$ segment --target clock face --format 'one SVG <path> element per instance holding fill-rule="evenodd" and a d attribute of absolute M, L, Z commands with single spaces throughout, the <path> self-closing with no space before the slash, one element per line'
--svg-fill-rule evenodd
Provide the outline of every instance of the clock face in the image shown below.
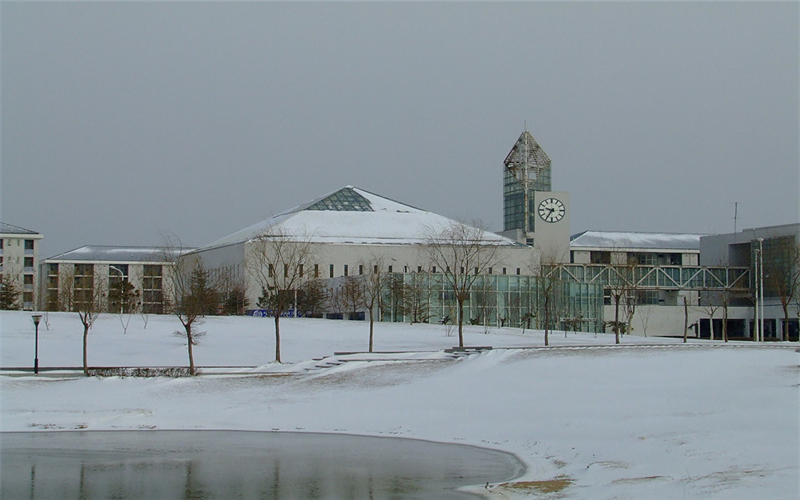
<path fill-rule="evenodd" d="M 559 221 L 565 216 L 565 207 L 562 201 L 555 198 L 547 198 L 540 203 L 538 207 L 538 214 L 545 222 L 554 223 Z"/>

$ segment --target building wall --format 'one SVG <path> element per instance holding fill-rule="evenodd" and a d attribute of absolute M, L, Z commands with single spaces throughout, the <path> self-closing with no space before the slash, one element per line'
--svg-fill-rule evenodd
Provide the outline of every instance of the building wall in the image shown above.
<path fill-rule="evenodd" d="M 106 299 L 112 282 L 119 279 L 120 273 L 112 269 L 116 268 L 123 272 L 124 280 L 133 285 L 140 294 L 140 300 L 143 312 L 156 314 L 170 312 L 163 307 L 169 305 L 170 287 L 170 278 L 167 269 L 170 264 L 161 262 L 107 262 L 46 260 L 40 264 L 41 281 L 39 294 L 41 300 L 38 306 L 39 310 L 61 310 L 64 305 L 64 291 L 68 281 L 75 279 L 76 266 L 90 265 L 92 274 L 92 289 L 103 292 L 105 305 L 104 312 L 111 312 Z"/>
<path fill-rule="evenodd" d="M 434 266 L 430 264 L 424 245 L 384 245 L 331 243 L 312 243 L 313 252 L 316 258 L 314 264 L 304 266 L 304 273 L 309 276 L 327 279 L 348 276 L 355 276 L 368 273 L 370 265 L 379 258 L 383 264 L 383 272 L 411 273 L 416 272 L 434 272 Z M 256 304 L 261 294 L 261 285 L 253 278 L 248 270 L 249 263 L 255 261 L 253 255 L 255 243 L 240 243 L 196 252 L 201 258 L 205 267 L 216 272 L 227 270 L 242 278 L 246 282 L 247 297 L 250 304 Z M 492 267 L 492 273 L 499 275 L 531 275 L 537 264 L 535 249 L 520 245 L 499 247 L 497 265 Z"/>
<path fill-rule="evenodd" d="M 38 301 L 38 284 L 39 280 L 38 265 L 38 242 L 43 236 L 38 234 L 15 234 L 1 233 L 0 238 L 2 242 L 2 249 L 0 249 L 0 257 L 2 261 L 0 265 L 0 273 L 14 280 L 21 293 L 19 303 L 24 310 L 34 310 Z"/>

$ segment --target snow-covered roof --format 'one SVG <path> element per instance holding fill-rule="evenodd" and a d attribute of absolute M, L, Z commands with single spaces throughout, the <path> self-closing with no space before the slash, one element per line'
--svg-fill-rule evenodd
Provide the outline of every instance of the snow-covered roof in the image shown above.
<path fill-rule="evenodd" d="M 599 249 L 612 250 L 616 249 L 623 250 L 676 250 L 699 251 L 700 247 L 700 238 L 705 234 L 683 233 L 621 232 L 593 231 L 585 231 L 571 236 L 570 247 L 574 249 Z"/>
<path fill-rule="evenodd" d="M 28 235 L 32 237 L 41 237 L 41 235 L 34 231 L 16 226 L 6 223 L 0 222 L 0 234 Z"/>
<path fill-rule="evenodd" d="M 88 245 L 62 253 L 46 259 L 48 261 L 111 262 L 121 263 L 124 262 L 164 262 L 170 259 L 175 255 L 195 250 L 193 249 L 171 249 L 163 247 L 129 247 L 107 246 Z M 170 255 L 169 259 L 165 256 Z"/>
<path fill-rule="evenodd" d="M 245 228 L 209 244 L 206 248 L 240 243 L 268 233 L 272 230 L 279 230 L 285 234 L 301 236 L 317 243 L 410 245 L 424 243 L 426 232 L 439 230 L 453 223 L 452 219 L 413 207 L 352 186 L 347 186 L 339 190 Z M 486 241 L 510 246 L 517 244 L 513 240 L 485 230 L 482 238 Z"/>

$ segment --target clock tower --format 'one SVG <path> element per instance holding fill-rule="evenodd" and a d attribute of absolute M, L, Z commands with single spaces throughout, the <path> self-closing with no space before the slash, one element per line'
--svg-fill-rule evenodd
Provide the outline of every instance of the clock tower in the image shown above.
<path fill-rule="evenodd" d="M 551 160 L 531 134 L 526 130 L 521 135 L 504 161 L 504 180 L 503 184 L 504 204 L 504 235 L 540 250 L 543 258 L 561 262 L 569 262 L 569 220 L 570 216 L 569 193 L 552 191 L 551 182 Z"/>

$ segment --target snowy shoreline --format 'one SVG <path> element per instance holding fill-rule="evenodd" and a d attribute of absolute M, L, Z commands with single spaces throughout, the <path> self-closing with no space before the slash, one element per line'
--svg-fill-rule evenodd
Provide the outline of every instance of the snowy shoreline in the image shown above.
<path fill-rule="evenodd" d="M 202 329 L 208 333 L 195 348 L 197 365 L 254 366 L 191 378 L 69 377 L 1 373 L 2 431 L 154 429 L 201 429 L 312 432 L 400 437 L 479 446 L 515 454 L 527 467 L 523 475 L 507 485 L 476 492 L 498 498 L 531 498 L 552 487 L 563 498 L 798 498 L 798 344 L 792 343 L 757 345 L 742 343 L 735 348 L 714 349 L 718 344 L 696 340 L 685 346 L 677 339 L 623 337 L 624 347 L 611 346 L 613 335 L 564 333 L 551 334 L 551 349 L 510 349 L 542 346 L 542 332 L 467 328 L 467 344 L 496 347 L 456 359 L 443 351 L 455 343 L 441 325 L 376 325 L 376 348 L 385 351 L 421 351 L 415 359 L 364 360 L 353 354 L 348 361 L 318 368 L 316 358 L 335 360 L 333 353 L 363 351 L 369 333 L 366 323 L 316 320 L 285 320 L 284 365 L 265 360 L 274 349 L 271 322 L 255 318 L 208 318 Z M 114 315 L 102 316 L 89 337 L 89 363 L 94 366 L 185 366 L 185 344 L 172 334 L 178 321 L 168 316 L 150 317 L 146 329 L 134 319 L 126 335 Z M 49 313 L 50 331 L 40 327 L 40 366 L 75 366 L 80 359 L 80 328 L 75 314 Z M 29 314 L 0 312 L 0 343 L 3 367 L 31 365 L 33 330 Z"/>

